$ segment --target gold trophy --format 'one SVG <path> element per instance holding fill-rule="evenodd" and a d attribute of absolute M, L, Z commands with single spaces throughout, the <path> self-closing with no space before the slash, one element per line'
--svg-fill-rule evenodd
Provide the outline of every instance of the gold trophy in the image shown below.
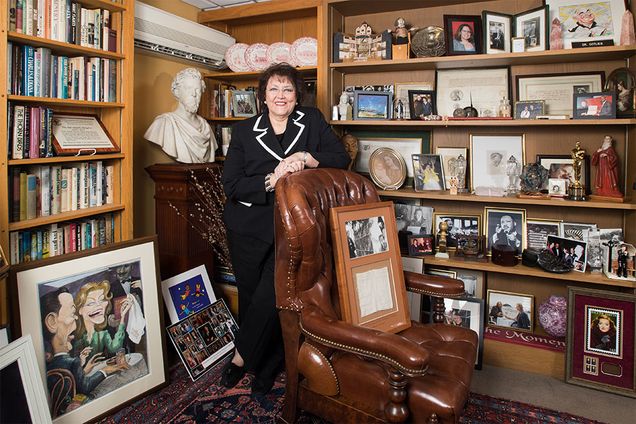
<path fill-rule="evenodd" d="M 438 247 L 438 251 L 434 256 L 438 258 L 449 259 L 449 255 L 447 252 L 447 236 L 448 224 L 445 220 L 439 223 L 439 232 Z"/>
<path fill-rule="evenodd" d="M 585 195 L 585 186 L 580 182 L 581 176 L 582 161 L 584 160 L 586 152 L 581 147 L 580 141 L 577 141 L 575 147 L 571 151 L 571 156 L 573 161 L 574 181 L 568 186 L 568 200 L 581 201 L 586 200 Z"/>

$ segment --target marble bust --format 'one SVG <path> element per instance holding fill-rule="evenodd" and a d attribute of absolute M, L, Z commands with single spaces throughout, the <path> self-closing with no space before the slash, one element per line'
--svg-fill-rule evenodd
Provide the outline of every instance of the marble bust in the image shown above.
<path fill-rule="evenodd" d="M 177 73 L 172 83 L 171 88 L 172 93 L 178 101 L 178 105 L 174 111 L 161 114 L 156 117 L 144 135 L 144 138 L 162 147 L 163 151 L 180 163 L 199 163 L 214 162 L 214 153 L 218 145 L 208 122 L 197 114 L 202 94 L 205 89 L 205 84 L 199 71 L 194 68 L 186 68 Z"/>

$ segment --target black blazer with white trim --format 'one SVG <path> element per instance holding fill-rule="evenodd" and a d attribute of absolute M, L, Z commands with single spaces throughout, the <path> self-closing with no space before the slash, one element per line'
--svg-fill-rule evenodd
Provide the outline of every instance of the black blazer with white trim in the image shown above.
<path fill-rule="evenodd" d="M 272 242 L 274 237 L 273 210 L 274 194 L 265 191 L 265 176 L 273 171 L 280 161 L 298 151 L 308 151 L 319 163 L 319 167 L 346 168 L 350 161 L 343 145 L 318 109 L 305 107 L 296 107 L 288 119 L 283 141 L 279 142 L 270 124 L 267 111 L 261 114 L 240 122 L 233 126 L 231 140 L 224 164 L 222 181 L 227 200 L 224 213 L 224 220 L 228 229 L 236 233 L 257 238 L 267 242 Z"/>

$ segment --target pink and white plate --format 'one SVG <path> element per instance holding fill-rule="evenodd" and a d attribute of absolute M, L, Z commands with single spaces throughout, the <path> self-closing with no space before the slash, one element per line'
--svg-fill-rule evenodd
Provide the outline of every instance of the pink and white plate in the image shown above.
<path fill-rule="evenodd" d="M 266 69 L 270 64 L 267 54 L 268 49 L 268 45 L 263 43 L 256 43 L 249 46 L 245 52 L 245 60 L 247 64 L 251 71 L 260 71 Z"/>
<path fill-rule="evenodd" d="M 317 39 L 310 37 L 303 37 L 295 40 L 291 47 L 291 55 L 294 66 L 302 67 L 305 66 L 317 66 Z"/>
<path fill-rule="evenodd" d="M 287 63 L 293 66 L 292 62 L 291 53 L 291 44 L 284 42 L 276 42 L 268 46 L 267 53 L 267 57 L 270 63 L 270 64 L 281 63 Z"/>
<path fill-rule="evenodd" d="M 237 43 L 227 48 L 225 55 L 225 60 L 228 66 L 232 71 L 237 72 L 246 72 L 251 71 L 245 59 L 245 53 L 249 46 L 244 43 Z"/>

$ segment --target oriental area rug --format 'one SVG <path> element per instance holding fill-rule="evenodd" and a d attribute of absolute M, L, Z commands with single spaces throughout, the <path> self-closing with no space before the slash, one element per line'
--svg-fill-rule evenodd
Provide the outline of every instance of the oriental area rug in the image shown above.
<path fill-rule="evenodd" d="M 252 397 L 250 386 L 251 377 L 247 374 L 236 387 L 228 390 L 219 384 L 221 370 L 226 361 L 224 360 L 195 382 L 192 383 L 181 363 L 170 368 L 170 384 L 104 419 L 101 424 L 173 423 L 177 424 L 208 423 L 274 423 L 282 408 L 285 388 L 284 372 L 279 376 L 272 390 L 265 396 Z M 532 424 L 553 423 L 602 424 L 600 422 L 522 403 L 471 393 L 464 414 L 460 420 L 461 424 L 483 424 L 498 423 Z M 301 424 L 329 424 L 322 419 L 303 412 L 297 422 Z"/>

